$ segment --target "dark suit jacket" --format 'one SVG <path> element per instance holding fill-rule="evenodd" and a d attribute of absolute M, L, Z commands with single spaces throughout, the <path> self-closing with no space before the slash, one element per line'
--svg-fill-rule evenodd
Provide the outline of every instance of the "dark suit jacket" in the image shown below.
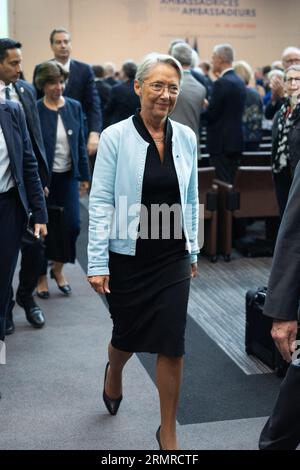
<path fill-rule="evenodd" d="M 134 80 L 128 80 L 128 81 L 112 87 L 110 99 L 105 109 L 105 113 L 110 124 L 114 124 L 129 117 L 134 114 L 137 108 L 140 107 L 140 101 L 134 90 Z"/>
<path fill-rule="evenodd" d="M 120 84 L 120 81 L 115 79 L 116 78 L 110 77 L 108 77 L 104 79 L 105 82 L 112 87 L 116 85 Z"/>
<path fill-rule="evenodd" d="M 273 318 L 281 320 L 297 320 L 297 314 L 299 305 L 300 293 L 300 165 L 298 162 L 289 195 L 288 202 L 283 216 L 278 234 L 273 260 L 264 310 L 264 314 Z"/>
<path fill-rule="evenodd" d="M 101 104 L 102 117 L 103 121 L 103 129 L 105 129 L 109 124 L 109 120 L 107 115 L 106 114 L 105 109 L 110 99 L 112 87 L 103 79 L 97 79 L 99 80 L 95 80 L 95 83 L 97 91 L 98 92 Z"/>
<path fill-rule="evenodd" d="M 211 99 L 208 108 L 203 114 L 207 122 L 207 144 L 208 152 L 212 155 L 238 153 L 243 151 L 243 136 L 242 119 L 246 97 L 246 90 L 245 85 L 241 79 L 232 71 L 228 71 L 220 78 L 214 82 L 212 90 Z"/>
<path fill-rule="evenodd" d="M 273 119 L 275 115 L 280 109 L 283 103 L 283 100 L 279 98 L 275 101 L 274 105 L 271 100 L 270 100 L 266 106 L 265 111 L 265 115 L 266 119 L 271 120 Z"/>
<path fill-rule="evenodd" d="M 18 103 L 7 101 L 4 103 L 0 103 L 0 123 L 7 146 L 11 170 L 21 201 L 27 216 L 31 209 L 34 223 L 47 223 L 47 214 L 44 196 L 42 187 L 38 172 L 38 167 L 36 159 L 34 155 L 24 115 Z"/>
<path fill-rule="evenodd" d="M 49 175 L 49 171 L 45 151 L 41 130 L 39 117 L 36 104 L 36 97 L 34 88 L 30 84 L 23 80 L 17 80 L 13 85 L 22 104 L 25 114 L 27 126 L 30 136 L 34 152 L 38 162 L 39 172 L 40 178 L 44 188 L 47 184 Z"/>
<path fill-rule="evenodd" d="M 65 105 L 59 110 L 66 132 L 70 148 L 72 163 L 72 169 L 73 177 L 81 181 L 89 181 L 90 177 L 88 160 L 86 146 L 84 136 L 84 129 L 82 109 L 80 103 L 70 98 L 65 98 Z M 41 125 L 46 154 L 50 172 L 52 172 L 55 151 L 57 131 L 57 125 L 58 113 L 48 109 L 43 103 L 42 98 L 37 104 Z"/>
<path fill-rule="evenodd" d="M 206 96 L 208 96 L 208 92 L 207 85 L 206 77 L 202 74 L 193 69 L 191 69 L 191 75 L 200 83 L 205 87 L 206 91 Z"/>
<path fill-rule="evenodd" d="M 80 102 L 87 121 L 87 126 L 88 132 L 101 132 L 102 128 L 102 116 L 99 96 L 97 92 L 94 80 L 94 74 L 90 65 L 72 59 L 70 65 L 70 72 L 65 90 L 64 91 L 64 95 Z M 38 66 L 35 67 L 33 78 L 33 83 L 35 83 L 35 78 Z M 37 90 L 37 97 L 41 98 L 44 94 Z"/>

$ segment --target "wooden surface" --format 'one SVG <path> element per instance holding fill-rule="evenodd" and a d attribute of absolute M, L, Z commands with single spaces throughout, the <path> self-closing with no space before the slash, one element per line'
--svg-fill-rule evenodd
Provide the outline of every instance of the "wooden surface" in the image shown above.
<path fill-rule="evenodd" d="M 252 356 L 248 356 L 245 352 L 244 342 L 245 332 L 245 294 L 248 289 L 253 289 L 267 284 L 272 258 L 244 258 L 235 254 L 230 262 L 225 262 L 221 256 L 217 263 L 211 263 L 206 257 L 199 256 L 199 273 L 197 278 L 192 281 L 188 313 L 230 358 L 247 374 L 255 374 L 272 372 L 269 368 Z"/>

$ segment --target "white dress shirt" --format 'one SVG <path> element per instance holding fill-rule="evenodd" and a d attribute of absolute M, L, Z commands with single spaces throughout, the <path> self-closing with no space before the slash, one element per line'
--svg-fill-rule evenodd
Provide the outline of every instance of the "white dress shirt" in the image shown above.
<path fill-rule="evenodd" d="M 2 81 L 0 81 L 0 99 L 5 100 L 6 98 L 6 89 L 7 87 L 9 88 L 10 100 L 18 103 L 24 111 L 23 107 L 17 92 L 15 88 L 11 82 L 8 86 L 4 85 L 6 84 Z"/>
<path fill-rule="evenodd" d="M 0 193 L 5 193 L 10 189 L 15 186 L 15 183 L 11 171 L 10 162 L 7 147 L 1 125 L 0 127 Z"/>
<path fill-rule="evenodd" d="M 234 69 L 232 67 L 228 67 L 230 68 L 227 68 L 224 70 L 223 71 L 219 76 L 219 78 L 220 78 L 229 71 L 233 71 Z"/>
<path fill-rule="evenodd" d="M 59 113 L 58 112 L 57 130 L 56 143 L 54 159 L 52 171 L 56 173 L 62 173 L 67 172 L 71 169 L 72 165 L 70 152 L 70 148 L 66 131 L 63 122 Z"/>

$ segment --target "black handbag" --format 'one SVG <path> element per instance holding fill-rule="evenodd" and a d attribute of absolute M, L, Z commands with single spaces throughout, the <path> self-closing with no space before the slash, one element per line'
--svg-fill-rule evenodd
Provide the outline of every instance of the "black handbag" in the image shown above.
<path fill-rule="evenodd" d="M 43 237 L 41 237 L 37 238 L 34 234 L 34 224 L 33 219 L 31 211 L 28 215 L 28 218 L 27 225 L 22 235 L 22 243 L 26 245 L 32 245 L 30 246 L 40 245 L 44 248 L 44 241 Z"/>
<path fill-rule="evenodd" d="M 51 260 L 64 263 L 69 262 L 71 254 L 70 251 L 70 246 L 67 227 L 65 217 L 65 212 L 63 207 L 54 205 L 48 205 L 47 209 L 48 211 L 48 227 L 47 225 L 48 234 L 45 239 L 46 249 L 45 253 L 47 258 Z"/>

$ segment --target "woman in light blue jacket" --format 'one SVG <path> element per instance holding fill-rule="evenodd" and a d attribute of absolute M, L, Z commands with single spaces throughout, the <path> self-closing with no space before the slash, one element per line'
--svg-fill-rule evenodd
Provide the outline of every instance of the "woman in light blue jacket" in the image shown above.
<path fill-rule="evenodd" d="M 195 134 L 187 127 L 170 120 L 168 116 L 175 106 L 180 89 L 182 70 L 180 64 L 172 57 L 159 54 L 149 54 L 138 68 L 135 83 L 135 91 L 140 98 L 141 108 L 135 115 L 106 129 L 101 135 L 90 197 L 89 255 L 88 279 L 95 291 L 106 295 L 113 323 L 113 335 L 108 349 L 109 361 L 106 366 L 104 378 L 103 399 L 108 410 L 112 415 L 116 414 L 122 399 L 122 371 L 133 352 L 144 352 L 157 353 L 157 385 L 160 399 L 161 423 L 156 433 L 160 449 L 178 449 L 176 434 L 176 415 L 181 381 L 184 349 L 184 340 L 190 280 L 197 272 L 198 193 L 197 180 L 197 146 Z"/>

